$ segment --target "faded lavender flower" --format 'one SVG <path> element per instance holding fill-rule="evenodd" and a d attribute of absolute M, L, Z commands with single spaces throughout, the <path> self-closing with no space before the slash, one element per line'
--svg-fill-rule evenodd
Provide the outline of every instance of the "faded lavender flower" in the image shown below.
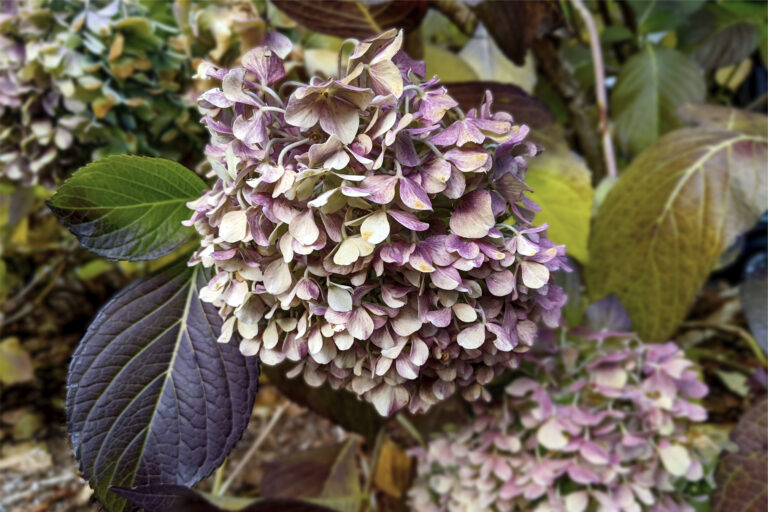
<path fill-rule="evenodd" d="M 206 36 L 201 27 L 209 10 L 217 12 L 225 8 L 216 4 L 191 2 L 140 2 L 128 0 L 55 0 L 0 0 L 0 94 L 0 177 L 27 185 L 41 182 L 50 185 L 81 164 L 110 154 L 141 154 L 180 159 L 196 153 L 202 147 L 205 131 L 200 127 L 192 96 L 185 97 L 193 83 L 190 62 L 197 52 L 219 56 L 237 46 L 235 37 L 222 34 L 215 39 L 215 48 L 211 49 L 193 36 Z"/>
<path fill-rule="evenodd" d="M 685 501 L 685 483 L 703 478 L 703 467 L 688 435 L 689 424 L 706 420 L 706 410 L 691 401 L 708 393 L 696 370 L 675 343 L 645 344 L 628 334 L 605 333 L 575 345 L 554 351 L 558 355 L 534 358 L 524 365 L 530 375 L 518 378 L 508 385 L 503 406 L 484 412 L 458 431 L 449 431 L 430 442 L 427 448 L 413 450 L 418 459 L 418 480 L 408 494 L 412 509 L 427 512 L 490 510 L 495 512 L 533 510 L 538 512 L 629 511 L 694 511 Z"/>
<path fill-rule="evenodd" d="M 202 245 L 191 261 L 216 269 L 201 298 L 217 305 L 225 320 L 219 342 L 227 342 L 238 332 L 242 354 L 258 355 L 263 364 L 294 363 L 290 376 L 302 375 L 309 385 L 348 389 L 373 403 L 383 416 L 405 407 L 421 412 L 460 389 L 469 400 L 488 396 L 483 386 L 504 371 L 516 367 L 521 355 L 535 343 L 539 323 L 557 327 L 565 295 L 550 282 L 550 273 L 564 267 L 564 248 L 551 243 L 530 221 L 537 207 L 524 196 L 525 157 L 536 155 L 537 146 L 523 141 L 528 128 L 514 125 L 508 113 L 492 113 L 490 94 L 479 110 L 463 113 L 436 78 L 423 81 L 424 65 L 401 52 L 402 34 L 393 30 L 361 43 L 352 52 L 346 74 L 337 78 L 311 80 L 308 84 L 285 81 L 282 60 L 291 49 L 288 39 L 272 33 L 265 46 L 244 54 L 241 67 L 228 70 L 207 65 L 200 69 L 222 86 L 203 93 L 198 103 L 212 137 L 206 152 L 218 179 L 211 191 L 189 205 L 195 212 L 189 222 L 202 234 Z"/>

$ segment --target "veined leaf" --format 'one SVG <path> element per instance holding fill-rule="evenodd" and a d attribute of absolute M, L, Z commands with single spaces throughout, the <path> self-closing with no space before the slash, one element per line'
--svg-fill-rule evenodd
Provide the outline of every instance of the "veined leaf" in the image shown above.
<path fill-rule="evenodd" d="M 681 125 L 675 114 L 678 107 L 689 102 L 701 102 L 705 99 L 706 88 L 703 76 L 695 62 L 685 55 L 675 50 L 648 45 L 645 50 L 630 58 L 621 68 L 611 98 L 614 120 L 622 147 L 628 152 L 636 154 L 656 140 L 661 135 Z"/>
<path fill-rule="evenodd" d="M 133 488 L 121 487 L 114 487 L 113 491 L 127 499 L 134 505 L 142 509 L 146 512 L 223 512 L 227 511 L 248 512 L 333 512 L 332 510 L 323 506 L 293 499 L 269 499 L 255 500 L 250 504 L 243 507 L 228 507 L 218 506 L 187 486 L 167 485 L 152 485 Z"/>
<path fill-rule="evenodd" d="M 759 3 L 741 2 L 728 2 L 734 4 L 734 8 L 710 2 L 692 16 L 688 17 L 687 22 L 679 31 L 679 47 L 684 51 L 691 53 L 694 59 L 705 69 L 714 69 L 738 63 L 750 55 L 759 45 L 761 38 L 761 24 L 765 26 L 765 6 Z"/>
<path fill-rule="evenodd" d="M 708 104 L 685 104 L 678 110 L 677 115 L 682 120 L 695 125 L 736 131 L 758 136 L 768 134 L 768 116 L 734 108 Z"/>
<path fill-rule="evenodd" d="M 673 29 L 685 23 L 691 16 L 695 12 L 700 9 L 705 0 L 687 0 L 683 1 L 675 0 L 656 0 L 652 1 L 642 0 L 629 0 L 629 4 L 635 13 L 637 25 L 637 32 L 644 34 L 664 31 Z"/>
<path fill-rule="evenodd" d="M 417 27 L 426 13 L 429 3 L 424 0 L 404 0 L 373 3 L 336 0 L 273 0 L 273 4 L 295 21 L 314 31 L 346 38 L 351 37 L 363 39 L 390 28 L 401 28 L 407 32 Z"/>
<path fill-rule="evenodd" d="M 565 244 L 569 255 L 583 263 L 589 259 L 587 246 L 591 220 L 593 197 L 590 172 L 582 158 L 570 150 L 564 140 L 545 135 L 551 133 L 552 129 L 537 131 L 531 139 L 545 147 L 545 152 L 529 161 L 529 167 L 526 177 L 526 182 L 534 191 L 530 196 L 542 209 L 534 218 L 534 225 L 549 224 L 548 235 L 554 243 Z"/>
<path fill-rule="evenodd" d="M 563 23 L 562 13 L 557 2 L 553 0 L 544 0 L 535 2 L 519 1 L 510 1 L 502 2 L 487 0 L 474 6 L 473 9 L 478 18 L 486 27 L 504 53 L 514 62 L 519 65 L 524 65 L 526 52 L 535 39 L 539 38 L 560 27 Z"/>
<path fill-rule="evenodd" d="M 194 229 L 180 224 L 191 215 L 186 203 L 199 197 L 206 185 L 200 178 L 180 164 L 165 159 L 133 156 L 111 156 L 92 163 L 78 170 L 60 188 L 47 204 L 64 226 L 73 233 L 84 247 L 105 258 L 123 260 L 145 260 L 154 259 L 169 253 L 180 246 L 194 233 Z"/>
<path fill-rule="evenodd" d="M 222 324 L 216 308 L 200 300 L 198 291 L 207 281 L 200 267 L 189 268 L 182 261 L 132 284 L 118 294 L 100 311 L 75 352 L 68 377 L 67 410 L 69 431 L 80 470 L 90 482 L 101 502 L 112 512 L 120 512 L 126 508 L 126 500 L 108 491 L 111 486 L 140 486 L 160 484 L 193 485 L 217 468 L 240 438 L 248 422 L 257 386 L 258 364 L 256 359 L 242 357 L 235 343 L 219 344 L 215 341 Z"/>
<path fill-rule="evenodd" d="M 765 134 L 760 135 L 710 127 L 679 129 L 663 137 L 636 158 L 608 194 L 593 223 L 589 247 L 590 260 L 586 274 L 587 287 L 594 300 L 615 292 L 630 314 L 634 327 L 644 339 L 650 342 L 666 340 L 685 316 L 697 292 L 724 250 L 736 235 L 753 225 L 768 205 L 765 163 L 768 152 L 768 139 Z"/>

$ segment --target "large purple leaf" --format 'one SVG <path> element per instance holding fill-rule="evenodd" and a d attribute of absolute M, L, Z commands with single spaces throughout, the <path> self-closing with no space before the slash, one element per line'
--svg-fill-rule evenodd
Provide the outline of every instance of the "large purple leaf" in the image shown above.
<path fill-rule="evenodd" d="M 183 486 L 167 485 L 153 485 L 134 488 L 116 487 L 111 490 L 127 499 L 134 505 L 141 508 L 146 512 L 223 512 L 232 508 L 224 509 L 216 506 L 192 489 Z M 237 510 L 237 512 L 333 512 L 331 508 L 295 499 L 264 499 Z"/>
<path fill-rule="evenodd" d="M 408 32 L 418 27 L 427 10 L 429 3 L 425 0 L 405 0 L 377 2 L 355 2 L 340 0 L 274 0 L 272 3 L 292 19 L 310 29 L 322 33 L 342 37 L 364 38 L 378 34 L 382 30 L 393 28 L 401 28 Z"/>
<path fill-rule="evenodd" d="M 257 386 L 258 364 L 256 359 L 242 357 L 235 344 L 220 344 L 216 342 L 221 320 L 215 308 L 199 300 L 198 289 L 205 284 L 204 271 L 198 267 L 188 268 L 183 261 L 132 284 L 115 296 L 99 313 L 75 352 L 68 377 L 67 411 L 70 435 L 81 471 L 90 482 L 97 496 L 110 511 L 123 511 L 127 505 L 125 499 L 110 492 L 109 486 L 141 486 L 159 484 L 191 485 L 205 477 L 219 466 L 241 436 L 248 422 Z"/>
<path fill-rule="evenodd" d="M 719 461 L 715 476 L 717 488 L 712 497 L 712 512 L 756 512 L 765 510 L 765 504 L 768 499 L 768 488 L 765 483 L 768 479 L 768 399 L 763 397 L 745 413 L 731 434 L 731 438 L 738 446 L 738 452 L 724 454 Z"/>
<path fill-rule="evenodd" d="M 507 1 L 503 2 L 488 0 L 474 6 L 474 11 L 479 20 L 485 25 L 499 47 L 507 57 L 520 66 L 524 64 L 527 50 L 535 40 L 542 37 L 563 25 L 563 15 L 558 3 L 553 0 L 525 1 Z"/>

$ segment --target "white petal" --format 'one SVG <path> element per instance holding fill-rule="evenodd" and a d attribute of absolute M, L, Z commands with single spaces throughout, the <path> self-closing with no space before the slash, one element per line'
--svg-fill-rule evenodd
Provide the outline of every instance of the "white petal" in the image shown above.
<path fill-rule="evenodd" d="M 289 224 L 289 231 L 291 235 L 303 245 L 308 246 L 313 244 L 316 242 L 319 235 L 319 230 L 315 222 L 313 213 L 311 209 L 307 209 L 307 210 L 294 217 Z"/>
<path fill-rule="evenodd" d="M 354 342 L 354 338 L 350 334 L 346 332 L 338 333 L 334 336 L 334 341 L 339 350 L 346 350 L 350 348 Z"/>
<path fill-rule="evenodd" d="M 549 279 L 549 271 L 546 266 L 540 263 L 531 261 L 524 261 L 521 263 L 522 275 L 522 279 L 525 286 L 531 289 L 537 289 L 546 285 Z"/>
<path fill-rule="evenodd" d="M 408 403 L 409 397 L 408 391 L 404 388 L 400 386 L 393 386 L 384 384 L 371 392 L 371 400 L 378 413 L 386 418 L 403 407 Z"/>
<path fill-rule="evenodd" d="M 354 241 L 354 238 L 348 238 L 339 245 L 333 258 L 334 263 L 338 265 L 349 265 L 355 262 L 360 257 L 360 253 L 359 249 Z"/>
<path fill-rule="evenodd" d="M 245 339 L 241 340 L 239 347 L 241 354 L 248 357 L 257 355 L 261 347 L 261 343 L 251 339 Z"/>
<path fill-rule="evenodd" d="M 348 312 L 352 310 L 352 296 L 348 291 L 340 287 L 331 285 L 328 290 L 328 305 L 334 310 L 340 312 Z"/>
<path fill-rule="evenodd" d="M 562 430 L 562 427 L 556 419 L 551 418 L 540 427 L 537 432 L 537 439 L 541 445 L 552 450 L 559 450 L 567 445 L 568 441 Z"/>
<path fill-rule="evenodd" d="M 228 343 L 232 336 L 234 328 L 234 323 L 236 319 L 233 315 L 222 324 L 220 335 L 217 340 L 220 343 Z"/>
<path fill-rule="evenodd" d="M 269 322 L 269 323 L 262 336 L 262 340 L 264 344 L 264 348 L 272 350 L 277 344 L 279 340 L 278 333 L 275 321 L 273 320 Z"/>
<path fill-rule="evenodd" d="M 466 349 L 476 349 L 483 345 L 486 333 L 484 325 L 479 323 L 471 325 L 460 332 L 457 337 L 457 341 L 460 346 Z"/>
<path fill-rule="evenodd" d="M 259 329 L 258 324 L 249 324 L 238 320 L 237 327 L 238 332 L 243 338 L 250 339 L 254 338 L 258 335 Z"/>
<path fill-rule="evenodd" d="M 222 218 L 219 227 L 219 237 L 229 243 L 234 243 L 242 241 L 246 238 L 248 221 L 245 211 L 241 210 L 227 212 Z"/>
<path fill-rule="evenodd" d="M 670 444 L 659 448 L 659 454 L 663 464 L 667 471 L 674 476 L 682 476 L 686 474 L 691 463 L 690 455 L 687 449 L 682 446 Z"/>
<path fill-rule="evenodd" d="M 476 321 L 478 316 L 474 308 L 467 304 L 463 303 L 458 303 L 453 305 L 452 309 L 454 314 L 460 321 L 468 323 Z"/>
<path fill-rule="evenodd" d="M 277 259 L 268 265 L 264 272 L 264 283 L 267 293 L 274 295 L 278 295 L 285 292 L 291 287 L 292 281 L 292 275 L 288 264 L 281 259 Z"/>
<path fill-rule="evenodd" d="M 372 244 L 378 244 L 386 239 L 390 232 L 390 226 L 387 218 L 387 214 L 383 211 L 378 211 L 365 219 L 362 224 L 360 230 L 361 236 L 363 240 Z"/>
<path fill-rule="evenodd" d="M 577 492 L 573 492 L 569 494 L 565 497 L 565 506 L 566 512 L 583 512 L 586 508 L 589 502 L 589 494 L 585 491 L 579 491 Z"/>

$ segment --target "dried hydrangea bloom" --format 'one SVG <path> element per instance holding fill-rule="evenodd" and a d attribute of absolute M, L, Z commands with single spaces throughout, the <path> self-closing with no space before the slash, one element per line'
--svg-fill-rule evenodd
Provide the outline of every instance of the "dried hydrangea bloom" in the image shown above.
<path fill-rule="evenodd" d="M 285 82 L 282 62 L 288 42 L 279 36 L 242 56 L 243 67 L 226 70 L 207 65 L 202 70 L 222 86 L 205 92 L 198 101 L 212 140 L 206 151 L 218 179 L 212 189 L 189 206 L 196 211 L 190 220 L 202 236 L 202 246 L 190 262 L 214 268 L 214 275 L 200 297 L 218 306 L 225 321 L 219 342 L 227 342 L 239 332 L 241 351 L 273 366 L 288 360 L 292 377 L 301 374 L 307 383 L 347 389 L 373 403 L 383 416 L 404 408 L 421 412 L 460 389 L 468 400 L 488 396 L 483 386 L 504 371 L 516 367 L 521 355 L 535 343 L 539 323 L 556 327 L 565 298 L 561 289 L 551 284 L 551 273 L 564 267 L 564 248 L 554 244 L 531 221 L 536 206 L 523 195 L 526 158 L 537 154 L 536 146 L 523 140 L 528 130 L 505 113 L 492 113 L 490 94 L 480 108 L 464 113 L 436 79 L 424 80 L 423 63 L 410 60 L 401 50 L 402 34 L 391 31 L 359 44 L 353 51 L 345 74 L 325 80 L 314 78 L 309 83 Z"/>
<path fill-rule="evenodd" d="M 193 95 L 185 96 L 192 85 L 192 70 L 189 62 L 193 50 L 209 54 L 208 49 L 190 34 L 179 35 L 179 28 L 174 25 L 174 12 L 195 14 L 195 21 L 203 18 L 207 9 L 222 9 L 214 4 L 201 9 L 196 2 L 185 2 L 184 8 L 171 2 L 146 2 L 94 0 L 87 2 L 72 0 L 3 1 L 0 17 L 0 103 L 4 129 L 0 133 L 0 176 L 25 184 L 50 183 L 87 161 L 111 154 L 137 153 L 182 160 L 198 153 L 206 131 L 199 126 Z M 234 47 L 236 38 L 217 38 L 217 49 L 228 41 Z M 188 31 L 202 35 L 199 26 L 184 24 Z"/>
<path fill-rule="evenodd" d="M 703 467 L 687 431 L 691 423 L 706 420 L 706 410 L 692 401 L 708 393 L 692 364 L 675 344 L 644 344 L 635 338 L 611 338 L 601 334 L 602 341 L 580 340 L 581 354 L 574 347 L 557 350 L 558 356 L 538 357 L 523 365 L 530 375 L 515 379 L 506 389 L 504 406 L 485 412 L 459 430 L 446 433 L 430 442 L 427 448 L 414 450 L 418 460 L 418 478 L 409 495 L 412 509 L 429 512 L 489 510 L 494 512 L 527 510 L 580 512 L 587 511 L 694 511 L 685 501 L 684 484 L 702 479 Z"/>

